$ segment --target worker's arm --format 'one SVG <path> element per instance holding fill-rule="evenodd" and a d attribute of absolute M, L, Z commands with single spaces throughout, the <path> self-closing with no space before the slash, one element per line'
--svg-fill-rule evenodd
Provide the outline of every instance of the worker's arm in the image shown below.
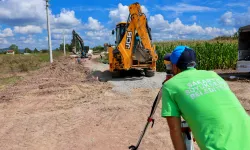
<path fill-rule="evenodd" d="M 181 113 L 179 108 L 175 100 L 171 97 L 174 97 L 170 95 L 175 94 L 175 92 L 168 88 L 166 84 L 163 85 L 162 98 L 162 117 L 167 118 L 168 125 L 170 130 L 170 134 L 175 150 L 186 150 L 184 140 L 182 137 L 181 126 Z"/>
<path fill-rule="evenodd" d="M 181 118 L 179 117 L 165 117 L 167 118 L 168 126 L 169 126 L 171 139 L 174 146 L 175 150 L 186 150 L 186 146 L 183 139 L 181 129 Z"/>

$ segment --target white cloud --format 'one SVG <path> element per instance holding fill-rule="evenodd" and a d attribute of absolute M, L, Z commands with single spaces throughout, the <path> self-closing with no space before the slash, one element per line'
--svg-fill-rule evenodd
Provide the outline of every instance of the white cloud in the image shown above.
<path fill-rule="evenodd" d="M 179 39 L 191 39 L 195 38 L 198 39 L 203 38 L 207 39 L 215 37 L 221 35 L 231 35 L 235 33 L 236 29 L 232 28 L 234 29 L 229 30 L 213 27 L 203 27 L 194 23 L 190 25 L 187 25 L 183 23 L 182 22 L 179 18 L 177 18 L 172 22 L 167 21 L 169 20 L 165 20 L 162 14 L 157 14 L 153 16 L 147 16 L 149 19 L 149 25 L 152 30 L 152 36 L 154 41 L 162 40 Z M 161 9 L 173 10 L 183 12 L 189 12 L 194 11 L 198 12 L 209 11 L 214 11 L 217 9 L 207 7 L 199 6 L 184 4 L 178 4 L 177 6 L 161 7 Z M 122 21 L 126 21 L 129 12 L 127 6 L 125 6 L 121 4 L 119 4 L 117 9 L 110 11 L 109 16 L 111 20 L 112 23 L 116 23 Z M 103 34 L 102 32 L 100 33 L 87 32 L 86 34 L 89 36 L 94 37 L 95 35 L 99 35 L 102 36 Z M 197 21 L 197 16 L 194 15 L 189 18 L 193 21 Z M 146 11 L 147 13 L 147 8 Z"/>
<path fill-rule="evenodd" d="M 63 41 L 63 35 L 61 34 L 52 34 L 52 38 L 50 39 L 55 40 Z M 69 35 L 65 35 L 65 39 L 69 39 L 72 37 Z"/>
<path fill-rule="evenodd" d="M 55 34 L 63 34 L 65 31 L 65 34 L 71 34 L 73 30 L 73 28 L 69 29 L 62 29 L 55 28 L 51 29 L 51 32 Z"/>
<path fill-rule="evenodd" d="M 32 25 L 29 25 L 25 26 L 15 26 L 14 28 L 14 32 L 24 34 L 29 34 L 42 33 L 42 28 L 39 26 Z"/>
<path fill-rule="evenodd" d="M 220 18 L 220 22 L 221 22 L 225 25 L 232 25 L 233 24 L 233 20 L 232 16 L 233 16 L 232 12 L 227 12 L 223 14 Z"/>
<path fill-rule="evenodd" d="M 85 42 L 88 46 L 90 43 L 90 46 L 103 45 L 105 43 L 110 43 L 114 44 L 115 40 L 114 36 L 112 36 L 111 31 L 111 30 L 104 28 L 104 29 L 96 31 L 88 31 L 84 32 L 83 36 L 84 44 Z"/>
<path fill-rule="evenodd" d="M 110 11 L 109 14 L 109 18 L 110 18 L 112 23 L 117 23 L 122 21 L 126 22 L 128 18 L 129 14 L 129 6 L 125 5 L 122 5 L 120 2 L 118 5 L 118 8 L 115 9 Z M 148 16 L 148 10 L 145 6 L 141 5 L 142 12 L 145 13 L 146 16 Z"/>
<path fill-rule="evenodd" d="M 52 19 L 51 21 L 52 25 L 56 26 L 54 27 L 59 27 L 66 28 L 76 26 L 80 24 L 81 24 L 81 20 L 76 18 L 75 16 L 75 12 L 73 11 L 68 10 L 64 9 L 62 9 L 60 13 L 61 14 L 56 15 L 52 15 Z"/>
<path fill-rule="evenodd" d="M 47 29 L 47 24 L 46 26 L 47 21 L 46 17 L 45 2 L 44 0 L 34 0 L 30 1 L 24 0 L 8 0 L 4 1 L 0 1 L 0 23 L 11 26 L 26 26 L 30 25 L 39 26 L 45 29 Z M 81 24 L 81 20 L 76 18 L 75 13 L 75 12 L 71 10 L 67 10 L 63 8 L 59 14 L 53 14 L 50 9 L 49 11 L 51 24 L 51 28 L 65 28 L 74 27 Z"/>
<path fill-rule="evenodd" d="M 98 20 L 91 17 L 88 18 L 88 22 L 89 23 L 85 24 L 85 28 L 91 30 L 100 30 L 104 28 L 103 24 L 102 26 L 101 24 Z"/>
<path fill-rule="evenodd" d="M 156 14 L 158 15 L 150 16 L 149 21 L 149 26 L 151 27 L 152 31 L 159 32 L 157 31 L 161 31 L 169 27 L 169 24 L 167 20 L 164 20 L 164 17 L 160 14 Z"/>
<path fill-rule="evenodd" d="M 214 11 L 217 9 L 213 8 L 212 8 L 204 6 L 193 5 L 181 3 L 178 4 L 174 6 L 157 6 L 156 8 L 160 10 L 168 11 L 172 11 L 180 13 L 185 12 L 201 12 L 210 11 Z"/>
<path fill-rule="evenodd" d="M 142 12 L 145 13 L 146 17 L 147 16 L 149 15 L 148 11 L 149 12 L 147 8 L 143 5 L 141 5 Z"/>
<path fill-rule="evenodd" d="M 35 37 L 34 39 L 32 35 L 28 35 L 27 37 L 22 37 L 21 39 L 24 44 L 32 44 L 36 42 L 36 41 Z"/>
<path fill-rule="evenodd" d="M 230 3 L 226 4 L 226 6 L 233 7 L 246 7 L 247 5 L 245 1 L 245 3 L 239 2 L 237 3 Z"/>
<path fill-rule="evenodd" d="M 52 37 L 53 40 L 58 40 L 63 38 L 63 34 L 65 31 L 66 38 L 72 38 L 72 31 L 74 30 L 78 33 L 83 30 L 86 31 L 94 31 L 101 30 L 105 29 L 103 25 L 96 19 L 92 18 L 94 17 L 89 17 L 87 23 L 84 23 L 75 27 L 65 28 L 56 28 L 54 27 L 51 29 Z"/>
<path fill-rule="evenodd" d="M 24 0 L 6 0 L 4 1 L 0 1 L 0 24 L 6 25 L 10 28 L 0 32 L 0 37 L 13 36 L 13 33 L 20 33 L 25 36 L 17 37 L 18 41 L 13 40 L 8 37 L 7 41 L 16 43 L 22 46 L 29 43 L 40 42 L 34 38 L 37 33 L 42 33 L 47 34 L 47 23 L 45 7 L 45 0 L 34 0 L 30 1 Z M 88 31 L 101 31 L 106 30 L 104 26 L 96 19 L 92 17 L 89 17 L 87 22 L 83 22 L 75 16 L 75 11 L 62 8 L 60 13 L 56 14 L 49 10 L 51 25 L 52 43 L 54 48 L 56 42 L 63 37 L 63 31 L 65 31 L 66 36 L 67 40 L 71 41 L 72 35 L 72 30 L 76 30 L 77 32 Z M 47 39 L 43 41 L 40 40 L 41 46 L 43 43 L 43 47 L 47 47 Z M 89 37 L 92 39 L 96 38 L 101 39 L 98 42 L 102 40 L 103 37 L 100 36 L 96 37 Z M 27 35 L 30 34 L 35 35 L 32 37 L 26 37 L 25 34 Z M 110 9 L 105 9 L 106 12 Z M 36 38 L 41 40 L 41 37 Z M 105 40 L 106 36 L 103 35 Z M 95 41 L 91 43 L 96 43 Z M 11 27 L 13 31 L 12 33 Z"/>
<path fill-rule="evenodd" d="M 250 23 L 250 7 L 248 7 L 248 11 L 244 13 L 234 13 L 229 11 L 223 14 L 220 19 L 220 23 L 224 24 L 222 25 L 232 26 L 238 28 L 242 26 L 249 25 Z"/>
<path fill-rule="evenodd" d="M 26 39 L 27 38 L 23 36 L 19 38 L 21 41 L 22 41 Z"/>
<path fill-rule="evenodd" d="M 4 29 L 2 32 L 0 29 L 0 38 L 2 38 L 14 36 L 14 35 L 11 29 L 9 28 Z"/>
<path fill-rule="evenodd" d="M 5 48 L 1 46 L 3 46 L 7 44 L 9 44 L 9 42 L 4 38 L 0 38 L 1 48 Z"/>
<path fill-rule="evenodd" d="M 31 38 L 28 38 L 22 42 L 26 44 L 31 44 L 36 43 L 34 42 L 36 41 Z"/>
<path fill-rule="evenodd" d="M 123 5 L 120 3 L 118 4 L 118 8 L 114 10 L 112 10 L 109 12 L 109 16 L 113 22 L 115 22 L 126 21 L 128 17 L 129 14 L 128 7 L 129 6 Z"/>
<path fill-rule="evenodd" d="M 197 16 L 193 15 L 192 17 L 191 15 L 191 20 L 194 21 L 198 20 L 197 19 Z"/>
<path fill-rule="evenodd" d="M 203 27 L 198 25 L 195 23 L 191 25 L 187 25 L 183 24 L 181 20 L 177 17 L 173 22 L 169 23 L 169 21 L 165 20 L 163 16 L 160 14 L 158 14 L 154 16 L 150 16 L 149 25 L 152 28 L 153 40 L 159 41 L 157 40 L 177 39 L 187 39 L 204 37 L 208 38 L 215 37 L 221 35 L 231 35 L 235 33 L 236 29 L 229 30 L 212 27 L 207 27 L 203 28 Z"/>
<path fill-rule="evenodd" d="M 30 1 L 22 0 L 6 0 L 4 1 L 0 1 L 0 22 L 5 24 L 12 25 L 19 25 L 38 24 L 42 23 L 46 20 L 45 15 L 45 1 L 41 0 L 34 0 Z"/>
<path fill-rule="evenodd" d="M 111 31 L 106 29 L 102 30 L 96 31 L 91 31 L 85 32 L 86 35 L 90 37 L 98 37 L 111 36 Z"/>
<path fill-rule="evenodd" d="M 24 0 L 6 0 L 4 1 L 0 1 L 0 23 L 14 28 L 15 33 L 27 34 L 32 34 L 34 35 L 38 33 L 43 33 L 47 34 L 47 23 L 45 7 L 45 0 L 34 0 L 30 1 Z M 50 9 L 49 12 L 51 24 L 51 34 L 62 34 L 64 29 L 69 36 L 74 28 L 80 28 L 85 25 L 82 24 L 80 19 L 76 18 L 74 10 L 61 9 L 60 14 L 54 14 Z M 23 36 L 19 41 L 8 39 L 12 42 L 19 44 L 21 46 L 32 43 L 38 42 L 35 38 Z M 43 40 L 45 41 L 40 41 L 40 47 L 47 47 L 47 40 Z M 0 37 L 13 35 L 12 30 L 11 34 L 3 33 L 3 31 L 0 31 Z M 53 46 L 57 42 L 52 42 Z"/>

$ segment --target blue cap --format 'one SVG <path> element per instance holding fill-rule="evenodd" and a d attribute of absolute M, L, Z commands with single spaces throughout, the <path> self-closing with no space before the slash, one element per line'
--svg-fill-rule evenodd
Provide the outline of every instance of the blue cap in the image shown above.
<path fill-rule="evenodd" d="M 177 65 L 178 68 L 182 69 L 186 69 L 188 67 L 194 66 L 196 65 L 195 61 L 196 63 L 196 55 L 195 53 L 190 47 L 186 46 L 177 46 L 170 55 L 169 53 L 164 56 L 164 60 L 167 60 L 172 62 L 170 63 Z"/>

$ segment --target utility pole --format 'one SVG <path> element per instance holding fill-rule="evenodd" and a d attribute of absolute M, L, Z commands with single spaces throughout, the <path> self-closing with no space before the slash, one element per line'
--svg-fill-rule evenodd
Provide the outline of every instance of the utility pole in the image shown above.
<path fill-rule="evenodd" d="M 65 45 L 65 30 L 63 33 L 64 45 L 64 56 L 66 56 Z"/>
<path fill-rule="evenodd" d="M 48 37 L 48 45 L 50 53 L 50 63 L 53 63 L 52 51 L 51 40 L 50 25 L 49 12 L 48 13 L 49 9 L 48 11 L 49 4 L 49 0 L 46 0 L 46 7 L 47 19 L 47 23 Z"/>

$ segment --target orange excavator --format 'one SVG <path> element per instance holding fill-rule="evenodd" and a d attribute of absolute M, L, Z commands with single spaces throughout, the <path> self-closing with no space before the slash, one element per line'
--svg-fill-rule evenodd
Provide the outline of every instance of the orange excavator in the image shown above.
<path fill-rule="evenodd" d="M 109 69 L 113 75 L 118 76 L 122 70 L 139 69 L 143 70 L 145 72 L 145 76 L 150 77 L 154 76 L 156 69 L 156 62 L 159 56 L 156 54 L 155 47 L 152 43 L 151 28 L 149 28 L 146 16 L 142 11 L 141 7 L 139 3 L 134 3 L 129 6 L 129 16 L 127 22 L 121 22 L 116 25 L 116 29 L 112 31 L 112 35 L 116 32 L 116 44 L 115 48 L 108 46 L 109 60 Z"/>

